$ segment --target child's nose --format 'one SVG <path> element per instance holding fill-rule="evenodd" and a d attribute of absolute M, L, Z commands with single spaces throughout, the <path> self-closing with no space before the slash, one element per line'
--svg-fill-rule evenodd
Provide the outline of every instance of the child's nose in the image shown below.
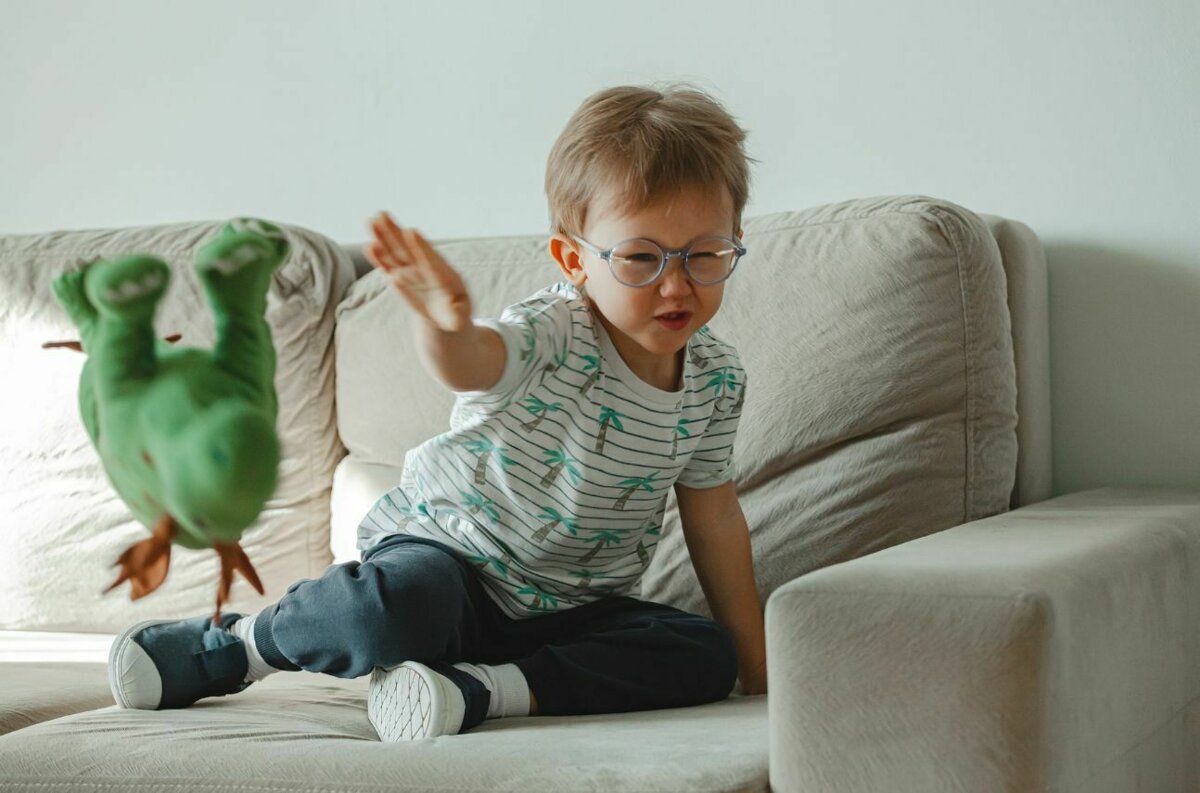
<path fill-rule="evenodd" d="M 661 295 L 686 294 L 690 289 L 690 283 L 681 260 L 676 259 L 667 266 L 661 278 L 660 287 Z"/>

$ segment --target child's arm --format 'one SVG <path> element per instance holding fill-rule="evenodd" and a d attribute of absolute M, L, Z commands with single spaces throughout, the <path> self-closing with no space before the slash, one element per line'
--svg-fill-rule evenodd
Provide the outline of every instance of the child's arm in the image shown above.
<path fill-rule="evenodd" d="M 730 631 L 735 641 L 739 670 L 738 677 L 746 694 L 764 694 L 767 689 L 765 631 L 762 607 L 755 583 L 748 525 L 738 501 L 733 480 L 711 488 L 691 488 L 676 483 L 675 490 L 684 536 L 692 563 L 715 620 Z"/>
<path fill-rule="evenodd" d="M 397 290 L 424 321 L 417 323 L 417 347 L 420 358 L 430 373 L 452 391 L 487 390 L 497 383 L 505 367 L 506 352 L 503 340 L 495 330 L 472 324 L 470 297 L 460 276 L 415 229 L 399 227 L 387 213 L 382 213 L 370 223 L 375 240 L 364 247 L 364 255 L 388 276 Z"/>

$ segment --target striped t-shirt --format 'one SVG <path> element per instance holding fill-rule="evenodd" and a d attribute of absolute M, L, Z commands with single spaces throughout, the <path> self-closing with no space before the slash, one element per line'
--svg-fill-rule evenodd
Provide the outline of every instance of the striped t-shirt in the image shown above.
<path fill-rule="evenodd" d="M 433 538 L 454 548 L 479 569 L 485 589 L 510 618 L 521 619 L 579 605 L 603 597 L 629 594 L 636 588 L 658 542 L 669 489 L 676 482 L 695 488 L 713 487 L 732 479 L 733 446 L 747 381 L 736 350 L 703 326 L 688 340 L 680 390 L 664 391 L 643 381 L 629 369 L 579 290 L 565 280 L 505 309 L 499 320 L 473 320 L 502 334 L 508 357 L 499 381 L 487 391 L 456 392 L 449 430 L 407 452 L 400 483 L 378 499 L 358 527 L 358 549 L 365 551 L 387 535 L 399 532 Z"/>

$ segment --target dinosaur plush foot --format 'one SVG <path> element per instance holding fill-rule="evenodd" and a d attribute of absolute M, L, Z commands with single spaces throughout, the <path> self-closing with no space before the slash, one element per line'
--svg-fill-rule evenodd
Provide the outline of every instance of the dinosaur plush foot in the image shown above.
<path fill-rule="evenodd" d="M 157 303 L 166 291 L 171 273 L 166 263 L 156 257 L 143 255 L 133 255 L 104 260 L 89 267 L 85 284 L 87 295 L 93 305 L 104 313 L 131 318 L 152 318 Z"/>
<path fill-rule="evenodd" d="M 131 584 L 131 600 L 136 600 L 156 590 L 164 582 L 169 566 L 171 543 L 176 530 L 174 522 L 170 515 L 164 515 L 154 527 L 152 537 L 135 544 L 126 550 L 118 559 L 114 566 L 120 566 L 122 570 L 118 577 L 104 592 L 107 593 L 128 579 Z"/>
<path fill-rule="evenodd" d="M 228 600 L 234 572 L 240 572 L 259 594 L 264 594 L 264 589 L 258 576 L 248 557 L 238 543 L 234 541 L 229 543 L 214 543 L 214 547 L 220 558 L 221 564 L 220 579 L 216 603 L 216 611 L 212 619 L 214 625 L 220 625 L 221 607 Z"/>
<path fill-rule="evenodd" d="M 272 274 L 287 255 L 289 245 L 285 236 L 280 228 L 265 221 L 249 218 L 240 218 L 225 224 L 217 236 L 198 250 L 196 260 L 197 275 L 208 289 L 214 302 L 233 313 L 242 312 L 262 316 L 261 303 L 268 289 Z"/>

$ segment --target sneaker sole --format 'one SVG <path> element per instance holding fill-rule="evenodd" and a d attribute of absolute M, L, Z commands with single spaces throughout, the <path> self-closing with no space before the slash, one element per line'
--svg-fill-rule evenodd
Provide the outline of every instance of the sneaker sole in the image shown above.
<path fill-rule="evenodd" d="M 157 669 L 148 654 L 131 638 L 144 628 L 173 621 L 159 619 L 140 622 L 125 629 L 111 644 L 108 659 L 107 674 L 111 692 L 118 706 L 125 709 L 158 709 L 162 696 L 162 681 Z M 146 686 L 134 695 L 128 695 L 127 690 L 135 684 Z"/>
<path fill-rule="evenodd" d="M 368 717 L 382 742 L 408 741 L 457 733 L 463 720 L 465 705 L 460 691 L 454 683 L 428 667 L 417 662 L 407 662 L 390 670 L 375 668 L 372 673 L 367 700 Z"/>

